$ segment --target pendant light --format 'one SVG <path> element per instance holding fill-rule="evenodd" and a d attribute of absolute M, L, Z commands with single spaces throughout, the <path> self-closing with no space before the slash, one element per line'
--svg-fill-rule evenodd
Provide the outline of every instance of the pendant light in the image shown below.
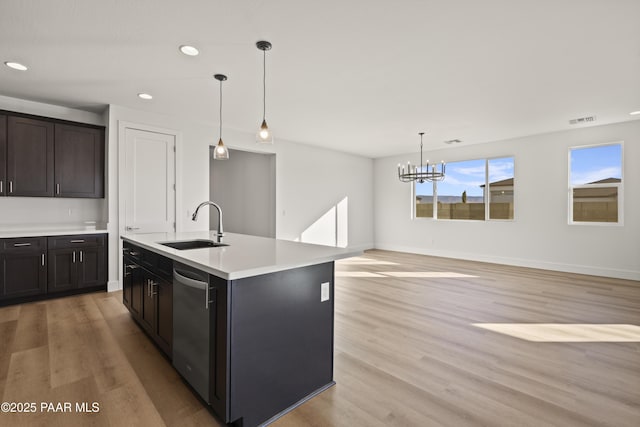
<path fill-rule="evenodd" d="M 268 127 L 266 120 L 266 51 L 272 49 L 272 44 L 267 41 L 258 41 L 256 45 L 258 49 L 263 51 L 263 119 L 260 127 L 257 134 L 256 139 L 257 143 L 269 144 L 273 144 L 273 135 L 271 131 Z"/>
<path fill-rule="evenodd" d="M 220 96 L 219 107 L 220 117 L 219 124 L 220 128 L 219 135 L 219 140 L 217 145 L 214 150 L 213 158 L 216 160 L 224 160 L 229 159 L 229 152 L 227 148 L 224 144 L 222 140 L 222 82 L 227 80 L 226 76 L 221 74 L 217 74 L 213 77 L 220 82 Z"/>

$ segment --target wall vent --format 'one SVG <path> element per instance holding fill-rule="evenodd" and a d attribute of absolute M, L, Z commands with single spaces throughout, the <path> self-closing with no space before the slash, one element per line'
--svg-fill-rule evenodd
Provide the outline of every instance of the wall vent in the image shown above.
<path fill-rule="evenodd" d="M 447 144 L 457 143 L 461 143 L 462 141 L 458 139 L 453 139 L 451 140 L 447 140 L 443 142 Z"/>
<path fill-rule="evenodd" d="M 569 124 L 573 125 L 580 124 L 590 123 L 595 121 L 596 120 L 596 116 L 585 116 L 587 117 L 583 117 L 569 120 Z"/>

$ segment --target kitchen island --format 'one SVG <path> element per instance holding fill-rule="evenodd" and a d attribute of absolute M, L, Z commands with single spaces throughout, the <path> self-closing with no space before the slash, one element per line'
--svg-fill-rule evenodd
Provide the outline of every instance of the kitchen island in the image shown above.
<path fill-rule="evenodd" d="M 123 236 L 123 301 L 134 317 L 171 359 L 176 369 L 218 417 L 226 423 L 247 427 L 269 423 L 334 384 L 333 368 L 334 260 L 359 255 L 361 251 L 229 233 L 224 236 L 224 246 L 180 250 L 164 245 L 187 246 L 215 242 L 215 232 L 188 232 L 183 233 L 131 234 Z"/>

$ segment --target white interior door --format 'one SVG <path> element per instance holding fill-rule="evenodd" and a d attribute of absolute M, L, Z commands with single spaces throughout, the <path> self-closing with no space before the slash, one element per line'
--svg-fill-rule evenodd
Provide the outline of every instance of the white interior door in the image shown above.
<path fill-rule="evenodd" d="M 125 169 L 124 174 L 125 231 L 136 233 L 169 232 L 175 231 L 175 148 L 176 136 L 131 128 L 125 128 Z"/>

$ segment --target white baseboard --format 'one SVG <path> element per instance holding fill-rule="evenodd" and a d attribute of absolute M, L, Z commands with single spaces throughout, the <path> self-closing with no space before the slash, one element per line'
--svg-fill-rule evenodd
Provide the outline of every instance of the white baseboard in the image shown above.
<path fill-rule="evenodd" d="M 117 280 L 111 280 L 113 281 L 108 281 L 107 286 L 107 292 L 112 292 L 117 291 L 122 289 L 121 283 Z"/>
<path fill-rule="evenodd" d="M 564 272 L 598 276 L 640 281 L 640 271 L 619 269 L 612 269 L 607 267 L 583 265 L 560 263 L 538 260 L 495 256 L 471 253 L 431 250 L 422 248 L 379 243 L 375 245 L 375 249 L 394 251 L 450 258 L 492 263 Z"/>

